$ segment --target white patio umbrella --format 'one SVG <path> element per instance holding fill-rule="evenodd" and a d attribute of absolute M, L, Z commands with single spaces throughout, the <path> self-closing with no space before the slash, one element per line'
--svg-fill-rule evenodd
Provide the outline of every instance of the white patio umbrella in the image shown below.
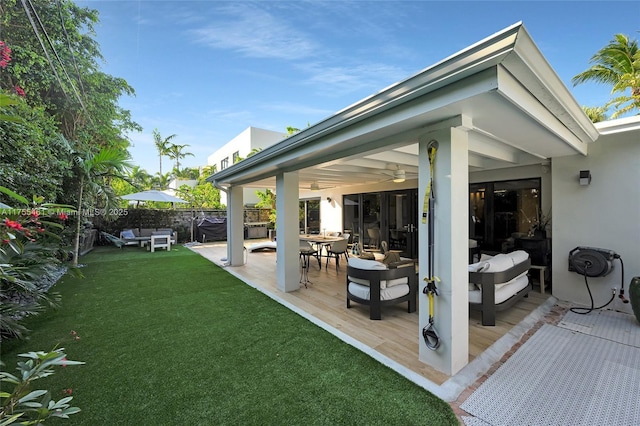
<path fill-rule="evenodd" d="M 188 203 L 188 201 L 183 200 L 179 198 L 158 190 L 148 190 L 140 192 L 126 195 L 119 197 L 126 200 L 145 201 L 163 202 L 180 203 Z"/>

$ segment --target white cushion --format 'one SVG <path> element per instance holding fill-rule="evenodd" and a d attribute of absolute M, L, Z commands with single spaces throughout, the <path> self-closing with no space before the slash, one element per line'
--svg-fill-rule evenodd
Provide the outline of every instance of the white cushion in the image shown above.
<path fill-rule="evenodd" d="M 381 300 L 391 300 L 396 299 L 405 295 L 409 293 L 410 289 L 408 283 L 403 285 L 396 285 L 392 287 L 389 287 L 383 290 L 381 288 L 380 297 Z M 350 281 L 348 288 L 350 293 L 355 296 L 365 300 L 370 300 L 370 290 L 369 286 L 358 284 Z"/>
<path fill-rule="evenodd" d="M 369 270 L 388 270 L 388 267 L 384 264 L 375 260 L 369 260 L 351 257 L 348 259 L 348 265 L 358 269 Z M 408 277 L 402 277 L 390 280 L 381 280 L 380 285 L 381 289 L 402 284 L 408 284 Z M 349 276 L 349 280 L 355 283 L 369 287 L 370 284 L 368 280 L 360 279 Z"/>
<path fill-rule="evenodd" d="M 380 280 L 380 288 L 383 289 L 394 286 L 404 284 L 408 284 L 408 277 L 402 277 L 386 281 L 388 280 Z M 370 286 L 370 281 L 349 276 L 348 278 L 350 282 L 353 282 L 362 285 L 366 286 Z"/>
<path fill-rule="evenodd" d="M 386 270 L 389 268 L 382 263 L 375 260 L 362 259 L 354 257 L 349 257 L 348 262 L 349 266 L 359 269 L 368 270 Z"/>
<path fill-rule="evenodd" d="M 528 277 L 524 274 L 513 280 L 507 285 L 503 285 L 495 289 L 495 303 L 498 304 L 505 301 L 524 288 L 528 285 Z M 469 302 L 478 304 L 482 303 L 482 290 L 476 290 L 474 291 L 469 291 Z"/>
<path fill-rule="evenodd" d="M 486 260 L 482 260 L 476 264 L 477 268 L 476 272 L 503 272 L 524 261 L 529 257 L 527 252 L 520 250 L 506 254 L 498 254 Z M 471 270 L 471 264 L 470 266 L 470 272 Z"/>

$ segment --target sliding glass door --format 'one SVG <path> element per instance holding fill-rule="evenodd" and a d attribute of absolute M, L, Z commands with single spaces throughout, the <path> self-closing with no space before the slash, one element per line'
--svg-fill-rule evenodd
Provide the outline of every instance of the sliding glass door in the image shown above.
<path fill-rule="evenodd" d="M 320 198 L 313 199 L 299 200 L 299 232 L 305 234 L 320 234 Z"/>
<path fill-rule="evenodd" d="M 540 212 L 540 178 L 493 182 L 470 184 L 470 216 L 469 232 L 470 238 L 476 239 L 484 250 L 497 251 L 504 251 L 511 239 L 529 234 Z"/>
<path fill-rule="evenodd" d="M 417 258 L 417 189 L 398 191 L 355 194 L 350 194 L 343 197 L 344 224 L 345 230 L 350 230 L 354 241 L 362 241 L 364 249 L 378 250 L 382 241 L 387 241 L 390 249 L 400 251 L 402 257 Z"/>

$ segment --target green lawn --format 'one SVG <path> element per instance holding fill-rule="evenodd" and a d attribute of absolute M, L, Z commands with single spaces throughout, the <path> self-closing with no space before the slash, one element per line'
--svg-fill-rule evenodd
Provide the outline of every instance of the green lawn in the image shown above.
<path fill-rule="evenodd" d="M 150 253 L 135 247 L 115 248 L 100 247 L 82 258 L 84 279 L 65 276 L 54 288 L 62 294 L 62 307 L 34 318 L 28 325 L 32 332 L 28 341 L 2 343 L 2 360 L 13 366 L 16 354 L 36 350 L 49 350 L 57 345 L 65 348 L 69 359 L 83 361 L 87 365 L 63 367 L 53 376 L 36 382 L 37 387 L 51 389 L 55 399 L 62 398 L 62 389 L 73 388 L 73 404 L 83 410 L 64 423 L 76 425 L 280 425 L 344 424 L 381 425 L 453 425 L 458 423 L 448 404 L 243 283 L 209 261 L 181 246 L 174 246 L 171 252 Z M 81 338 L 75 341 L 72 331 Z"/>

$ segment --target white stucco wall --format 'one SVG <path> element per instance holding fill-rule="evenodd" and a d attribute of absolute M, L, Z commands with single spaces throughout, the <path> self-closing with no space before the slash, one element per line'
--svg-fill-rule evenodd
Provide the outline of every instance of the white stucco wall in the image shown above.
<path fill-rule="evenodd" d="M 588 148 L 588 156 L 574 156 L 554 158 L 552 163 L 553 243 L 553 294 L 560 299 L 589 306 L 590 299 L 582 276 L 568 270 L 568 253 L 577 246 L 597 247 L 613 250 L 621 256 L 624 262 L 624 284 L 628 294 L 628 286 L 633 276 L 640 276 L 640 129 L 635 131 L 602 136 Z M 621 288 L 621 270 L 619 262 L 615 261 L 615 270 L 605 277 L 588 279 L 596 306 L 604 304 L 611 296 L 611 287 Z M 578 181 L 579 170 L 591 170 L 592 182 L 587 186 L 579 186 Z M 609 308 L 631 312 L 630 305 L 624 305 L 617 297 Z"/>
<path fill-rule="evenodd" d="M 245 158 L 254 149 L 262 149 L 281 141 L 287 136 L 285 133 L 253 127 L 249 127 L 224 145 L 207 158 L 207 165 L 211 166 L 215 165 L 220 172 L 221 168 L 221 163 L 224 158 L 228 158 L 228 166 L 233 165 L 233 153 L 238 152 L 240 157 Z M 251 188 L 244 188 L 243 195 L 245 204 L 256 204 L 259 200 L 255 193 L 255 189 Z M 221 204 L 227 205 L 227 194 L 221 191 Z"/>

